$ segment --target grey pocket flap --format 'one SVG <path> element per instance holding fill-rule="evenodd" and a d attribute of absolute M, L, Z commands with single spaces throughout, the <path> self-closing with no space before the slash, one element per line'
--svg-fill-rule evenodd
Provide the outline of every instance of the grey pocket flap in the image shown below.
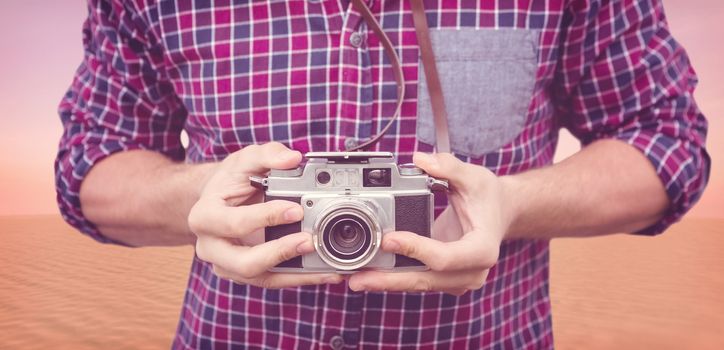
<path fill-rule="evenodd" d="M 435 53 L 447 109 L 452 152 L 477 158 L 508 143 L 523 130 L 535 82 L 537 63 L 537 48 L 539 33 L 535 31 L 514 29 L 482 30 L 470 29 L 452 30 L 431 30 L 431 38 Z M 434 145 L 435 139 L 433 117 L 423 67 L 419 67 L 417 136 L 420 141 Z"/>

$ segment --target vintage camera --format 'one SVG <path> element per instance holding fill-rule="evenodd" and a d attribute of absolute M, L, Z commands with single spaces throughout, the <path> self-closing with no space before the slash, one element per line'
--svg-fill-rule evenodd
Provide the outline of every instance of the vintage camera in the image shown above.
<path fill-rule="evenodd" d="M 384 252 L 379 248 L 384 234 L 393 231 L 409 231 L 429 238 L 434 215 L 433 191 L 447 189 L 447 182 L 429 176 L 412 164 L 397 165 L 394 156 L 388 152 L 312 152 L 305 155 L 307 162 L 305 166 L 289 170 L 271 170 L 268 177 L 251 177 L 252 184 L 264 190 L 264 201 L 285 200 L 300 203 L 304 210 L 304 219 L 300 222 L 265 228 L 265 240 L 269 241 L 290 234 L 303 231 L 312 233 L 316 251 L 284 262 L 276 266 L 272 271 L 285 272 L 325 272 L 332 271 L 348 273 L 363 269 L 402 270 L 423 270 L 428 268 L 417 260 L 401 255 Z"/>

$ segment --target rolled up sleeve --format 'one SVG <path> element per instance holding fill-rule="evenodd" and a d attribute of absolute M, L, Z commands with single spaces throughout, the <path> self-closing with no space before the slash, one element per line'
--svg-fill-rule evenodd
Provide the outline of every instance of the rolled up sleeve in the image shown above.
<path fill-rule="evenodd" d="M 98 241 L 106 243 L 115 243 L 102 235 L 92 222 L 88 221 L 83 215 L 79 195 L 82 181 L 93 166 L 106 157 L 117 152 L 141 149 L 157 151 L 177 160 L 184 159 L 184 150 L 180 141 L 180 135 L 185 119 L 185 110 L 173 91 L 173 87 L 164 75 L 162 46 L 147 24 L 148 15 L 137 11 L 129 1 L 89 1 L 89 15 L 83 26 L 84 59 L 76 72 L 72 84 L 60 103 L 59 112 L 63 130 L 55 163 L 55 174 L 57 201 L 62 215 L 69 224 Z"/>
<path fill-rule="evenodd" d="M 692 94 L 698 81 L 686 53 L 669 32 L 661 3 L 657 0 L 638 1 L 572 1 L 564 20 L 564 41 L 554 91 L 563 126 L 567 127 L 584 145 L 599 139 L 610 138 L 622 140 L 640 150 L 652 164 L 665 188 L 671 203 L 669 210 L 659 222 L 637 233 L 651 236 L 660 233 L 683 216 L 699 199 L 708 181 L 710 160 L 705 148 L 707 122 L 697 106 Z"/>

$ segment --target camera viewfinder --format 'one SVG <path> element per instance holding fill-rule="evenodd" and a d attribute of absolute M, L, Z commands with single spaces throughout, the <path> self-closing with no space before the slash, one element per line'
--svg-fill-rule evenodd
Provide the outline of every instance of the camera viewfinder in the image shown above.
<path fill-rule="evenodd" d="M 391 170 L 388 168 L 363 168 L 363 187 L 391 187 Z"/>

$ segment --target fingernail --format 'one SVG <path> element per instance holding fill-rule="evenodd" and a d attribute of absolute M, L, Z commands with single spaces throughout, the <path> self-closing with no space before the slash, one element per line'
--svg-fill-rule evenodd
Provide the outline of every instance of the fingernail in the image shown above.
<path fill-rule="evenodd" d="M 309 240 L 305 240 L 305 241 L 301 243 L 297 246 L 296 251 L 301 255 L 310 253 L 314 251 L 314 247 L 312 242 Z"/>
<path fill-rule="evenodd" d="M 323 283 L 328 284 L 337 284 L 341 282 L 341 280 L 339 276 L 335 275 L 333 276 L 328 276 L 322 279 Z"/>
<path fill-rule="evenodd" d="M 358 283 L 349 283 L 348 285 L 351 290 L 355 291 L 359 291 L 364 290 L 364 286 L 362 284 Z"/>
<path fill-rule="evenodd" d="M 416 152 L 416 156 L 418 157 L 418 160 L 420 160 L 426 163 L 427 163 L 427 167 L 433 167 L 437 166 L 437 161 L 435 157 L 433 155 L 421 152 Z"/>
<path fill-rule="evenodd" d="M 392 252 L 398 252 L 400 249 L 400 244 L 397 242 L 393 240 L 389 240 L 383 243 L 383 248 L 385 251 Z"/>
<path fill-rule="evenodd" d="M 291 150 L 290 150 L 286 152 L 284 157 L 287 159 L 292 159 L 297 157 L 299 152 Z"/>
<path fill-rule="evenodd" d="M 286 210 L 284 213 L 284 219 L 288 221 L 293 221 L 291 222 L 299 221 L 302 219 L 303 215 L 303 211 L 301 207 L 299 207 L 295 206 Z"/>

